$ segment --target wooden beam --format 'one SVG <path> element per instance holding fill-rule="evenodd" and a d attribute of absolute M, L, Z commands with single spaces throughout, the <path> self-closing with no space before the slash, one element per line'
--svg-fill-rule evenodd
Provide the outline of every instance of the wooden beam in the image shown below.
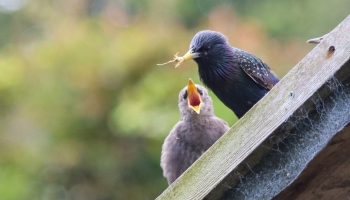
<path fill-rule="evenodd" d="M 345 63 L 349 60 L 350 54 L 350 15 L 345 20 L 334 29 L 324 41 L 315 48 L 299 63 L 260 101 L 205 153 L 178 179 L 163 192 L 157 199 L 203 199 L 204 197 L 218 199 L 225 189 L 225 186 L 218 184 L 222 181 L 234 170 L 244 174 L 260 160 L 270 149 L 265 146 L 273 144 L 266 140 L 272 133 L 276 132 L 281 125 L 294 113 L 307 102 L 308 99 L 324 86 L 327 81 L 343 68 Z M 239 180 L 239 176 L 232 176 L 229 183 L 233 183 Z M 210 193 L 212 196 L 206 196 Z"/>

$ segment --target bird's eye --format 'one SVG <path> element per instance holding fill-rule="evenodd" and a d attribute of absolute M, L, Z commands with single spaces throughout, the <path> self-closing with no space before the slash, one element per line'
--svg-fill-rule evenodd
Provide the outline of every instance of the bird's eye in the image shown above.
<path fill-rule="evenodd" d="M 208 52 L 210 48 L 211 47 L 202 47 L 198 50 L 201 52 Z"/>
<path fill-rule="evenodd" d="M 210 49 L 210 47 L 202 47 L 197 51 L 202 52 L 200 53 L 204 55 L 207 56 Z"/>
<path fill-rule="evenodd" d="M 183 99 L 187 100 L 185 99 L 187 99 L 187 95 L 188 95 L 186 90 L 184 96 L 183 94 Z"/>
<path fill-rule="evenodd" d="M 197 89 L 198 93 L 202 96 L 203 95 L 203 91 L 199 89 Z"/>

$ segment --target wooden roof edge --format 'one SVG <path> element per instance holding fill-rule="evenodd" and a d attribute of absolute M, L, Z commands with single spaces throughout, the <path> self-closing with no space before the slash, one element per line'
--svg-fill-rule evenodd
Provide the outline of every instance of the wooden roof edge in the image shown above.
<path fill-rule="evenodd" d="M 162 193 L 157 199 L 202 199 L 208 195 L 229 174 L 238 167 L 245 165 L 244 162 L 249 156 L 256 157 L 257 162 L 266 152 L 261 151 L 261 146 L 271 134 L 275 131 L 311 97 L 325 85 L 328 80 L 338 72 L 343 70 L 344 64 L 349 60 L 350 44 L 350 16 L 349 16 L 333 30 L 322 43 L 318 45 L 308 54 L 260 101 L 205 153 L 179 178 Z M 350 73 L 340 75 L 345 79 L 350 75 Z M 253 156 L 252 151 L 258 154 Z"/>

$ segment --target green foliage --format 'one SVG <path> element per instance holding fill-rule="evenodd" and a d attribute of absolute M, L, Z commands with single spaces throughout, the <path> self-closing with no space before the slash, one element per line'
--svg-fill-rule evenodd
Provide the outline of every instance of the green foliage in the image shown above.
<path fill-rule="evenodd" d="M 272 0 L 256 1 L 249 0 L 247 1 L 243 0 L 235 1 L 235 6 L 237 6 L 237 11 L 243 15 L 250 18 L 261 21 L 271 37 L 277 37 L 281 39 L 287 37 L 295 37 L 299 36 L 316 37 L 333 29 L 335 25 L 342 21 L 349 13 L 347 8 L 350 6 L 350 2 L 343 0 L 337 0 L 330 2 L 326 0 L 312 0 L 304 1 L 300 0 L 292 1 L 276 1 Z"/>
<path fill-rule="evenodd" d="M 280 77 L 298 62 L 312 47 L 305 44 L 306 37 L 296 42 L 286 42 L 282 44 L 266 39 L 265 34 L 293 39 L 291 35 L 320 36 L 336 25 L 344 16 L 346 5 L 325 20 L 327 25 L 317 22 L 316 13 L 311 20 L 303 20 L 302 13 L 320 8 L 319 15 L 327 6 L 315 2 L 315 8 L 308 2 L 298 1 L 294 3 L 265 1 L 246 4 L 240 0 L 235 4 L 222 1 L 174 1 L 158 2 L 149 0 L 139 1 L 67 1 L 28 1 L 23 9 L 13 13 L 0 14 L 0 96 L 0 192 L 3 199 L 153 199 L 168 186 L 159 165 L 160 152 L 163 140 L 180 117 L 177 105 L 179 91 L 186 85 L 189 77 L 199 84 L 196 63 L 188 61 L 175 70 L 174 65 L 159 66 L 155 65 L 171 59 L 175 52 L 185 53 L 196 30 L 213 29 L 225 33 L 230 39 L 231 44 L 255 53 L 264 59 Z M 214 103 L 215 113 L 232 125 L 238 119 L 211 93 Z M 312 29 L 304 30 L 312 25 L 311 21 L 315 24 Z M 237 10 L 228 9 L 230 4 Z M 234 12 L 244 17 L 236 17 Z"/>

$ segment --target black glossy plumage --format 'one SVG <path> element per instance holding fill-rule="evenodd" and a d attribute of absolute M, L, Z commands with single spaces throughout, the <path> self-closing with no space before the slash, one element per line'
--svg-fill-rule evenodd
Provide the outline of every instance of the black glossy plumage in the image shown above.
<path fill-rule="evenodd" d="M 264 62 L 254 55 L 242 50 L 230 46 L 225 36 L 218 32 L 206 30 L 197 33 L 192 40 L 190 47 L 193 58 L 198 65 L 198 69 L 200 78 L 203 83 L 214 92 L 216 96 L 240 118 L 256 103 L 280 80 L 278 78 Z"/>

